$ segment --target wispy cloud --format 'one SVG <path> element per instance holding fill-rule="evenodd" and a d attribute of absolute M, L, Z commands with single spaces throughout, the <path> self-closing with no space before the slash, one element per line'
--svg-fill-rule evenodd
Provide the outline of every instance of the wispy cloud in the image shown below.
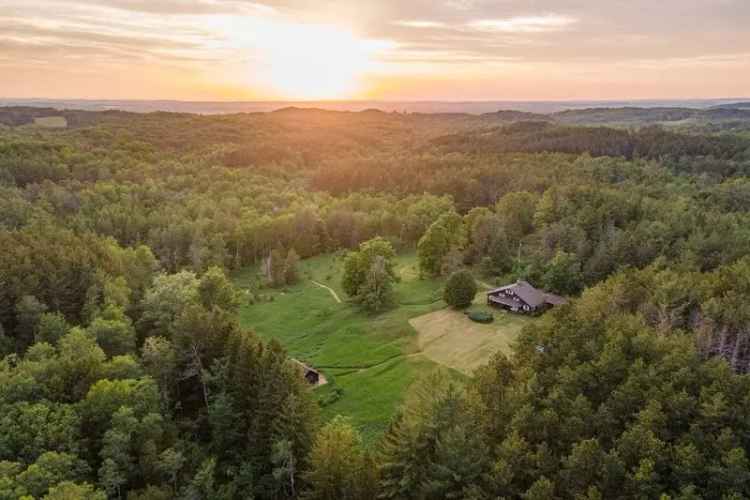
<path fill-rule="evenodd" d="M 568 16 L 556 15 L 545 15 L 541 16 L 525 16 L 513 17 L 502 19 L 481 19 L 468 22 L 467 26 L 474 29 L 493 32 L 518 33 L 533 33 L 553 31 L 558 31 L 569 27 L 577 22 L 577 19 Z"/>
<path fill-rule="evenodd" d="M 179 15 L 207 15 L 211 14 L 248 13 L 256 12 L 269 13 L 276 12 L 274 7 L 262 3 L 245 0 L 43 0 L 63 6 L 96 6 L 128 12 Z"/>
<path fill-rule="evenodd" d="M 438 21 L 422 20 L 399 20 L 392 23 L 399 26 L 412 28 L 425 29 L 430 29 L 443 28 L 448 27 L 446 23 Z"/>
<path fill-rule="evenodd" d="M 477 8 L 477 6 L 481 3 L 480 0 L 445 0 L 445 6 L 451 9 L 462 11 L 466 11 Z"/>

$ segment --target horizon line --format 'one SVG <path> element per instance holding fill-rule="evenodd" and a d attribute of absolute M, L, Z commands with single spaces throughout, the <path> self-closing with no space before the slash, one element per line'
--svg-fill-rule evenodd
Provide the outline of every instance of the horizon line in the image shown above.
<path fill-rule="evenodd" d="M 151 98 L 94 98 L 84 97 L 80 98 L 72 97 L 10 97 L 0 96 L 0 101 L 45 101 L 124 102 L 160 102 L 183 103 L 224 103 L 228 104 L 241 103 L 298 103 L 302 104 L 309 103 L 382 103 L 386 104 L 407 103 L 426 103 L 475 104 L 500 102 L 515 103 L 548 103 L 619 102 L 688 101 L 719 101 L 750 100 L 750 95 L 747 96 L 666 98 L 653 97 L 645 98 L 630 98 L 626 97 L 610 98 L 582 98 L 560 99 L 505 99 L 501 98 L 454 100 L 428 99 L 421 100 L 399 99 L 261 99 L 220 100 Z"/>

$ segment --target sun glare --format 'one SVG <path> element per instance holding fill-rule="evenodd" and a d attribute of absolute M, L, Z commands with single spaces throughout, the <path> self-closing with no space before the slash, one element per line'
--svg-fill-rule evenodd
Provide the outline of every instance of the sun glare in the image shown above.
<path fill-rule="evenodd" d="M 304 24 L 281 22 L 274 20 L 246 19 L 238 23 L 236 19 L 216 18 L 218 28 L 223 32 L 226 40 L 231 47 L 243 49 L 248 55 L 247 71 L 243 79 L 248 86 L 265 89 L 268 98 L 301 99 L 343 99 L 357 97 L 362 89 L 364 76 L 377 66 L 376 55 L 395 46 L 392 42 L 361 39 L 350 32 L 331 25 Z"/>
<path fill-rule="evenodd" d="M 267 58 L 267 70 L 266 77 L 274 92 L 286 98 L 301 99 L 337 99 L 354 97 L 361 89 L 363 76 L 373 67 L 373 57 L 378 51 L 388 48 L 388 43 L 358 39 L 354 35 L 331 26 L 311 25 L 277 25 L 271 37 L 266 38 L 267 44 L 264 48 Z"/>

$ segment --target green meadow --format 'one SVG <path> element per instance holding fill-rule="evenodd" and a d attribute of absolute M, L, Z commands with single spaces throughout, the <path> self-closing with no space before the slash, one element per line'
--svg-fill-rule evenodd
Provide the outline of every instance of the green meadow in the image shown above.
<path fill-rule="evenodd" d="M 33 122 L 35 126 L 39 127 L 48 128 L 66 128 L 68 124 L 66 118 L 62 116 L 48 116 L 46 117 L 40 117 L 34 118 Z"/>
<path fill-rule="evenodd" d="M 465 380 L 466 374 L 432 360 L 421 350 L 417 332 L 409 321 L 447 308 L 441 297 L 444 279 L 421 279 L 418 274 L 416 257 L 412 254 L 399 256 L 396 260 L 396 268 L 401 280 L 395 287 L 397 305 L 384 313 L 371 315 L 348 303 L 340 284 L 343 260 L 340 254 L 315 257 L 301 262 L 299 284 L 279 290 L 263 289 L 264 300 L 241 308 L 240 317 L 242 326 L 253 330 L 265 341 L 274 339 L 281 343 L 292 356 L 322 371 L 329 382 L 315 389 L 326 419 L 339 414 L 350 417 L 369 443 L 383 432 L 409 385 L 421 375 L 436 369 L 445 370 L 460 380 Z M 235 282 L 241 288 L 247 288 L 256 270 L 248 268 L 235 275 Z M 312 282 L 327 285 L 344 301 L 339 304 L 330 291 Z M 506 346 L 517 330 L 501 342 Z M 474 325 L 466 318 L 464 326 L 468 329 Z M 485 354 L 488 359 L 494 350 Z"/>

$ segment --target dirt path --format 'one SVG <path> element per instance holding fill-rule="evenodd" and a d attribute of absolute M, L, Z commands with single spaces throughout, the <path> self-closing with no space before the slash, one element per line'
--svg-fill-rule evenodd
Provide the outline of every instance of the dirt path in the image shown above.
<path fill-rule="evenodd" d="M 311 280 L 312 283 L 317 286 L 325 289 L 328 290 L 333 297 L 338 303 L 342 303 L 342 301 L 336 292 L 331 288 L 323 284 L 313 280 Z"/>

